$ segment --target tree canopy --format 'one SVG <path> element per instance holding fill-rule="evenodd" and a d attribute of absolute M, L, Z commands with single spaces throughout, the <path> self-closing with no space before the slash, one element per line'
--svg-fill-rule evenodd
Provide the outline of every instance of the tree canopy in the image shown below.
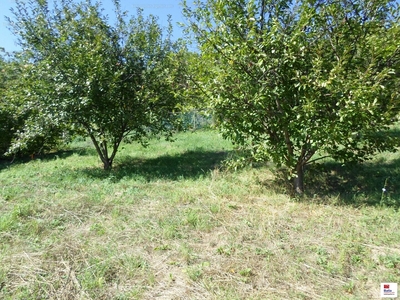
<path fill-rule="evenodd" d="M 157 18 L 153 16 L 145 18 L 139 8 L 136 16 L 128 17 L 127 13 L 122 11 L 118 0 L 114 0 L 116 23 L 112 26 L 102 10 L 100 1 L 93 4 L 89 1 L 78 2 L 69 0 L 52 1 L 32 0 L 28 2 L 16 0 L 16 7 L 13 11 L 13 17 L 8 19 L 10 26 L 18 38 L 27 62 L 22 79 L 24 87 L 20 96 L 26 99 L 25 105 L 38 110 L 38 117 L 26 126 L 14 143 L 14 148 L 22 147 L 30 137 L 42 129 L 44 125 L 63 126 L 67 125 L 68 130 L 89 136 L 95 147 L 105 169 L 110 169 L 121 141 L 137 141 L 145 144 L 148 136 L 154 134 L 163 134 L 169 138 L 177 124 L 176 112 L 180 101 L 180 94 L 176 92 L 177 86 L 182 79 L 183 70 L 174 58 L 180 55 L 184 48 L 182 41 L 173 42 L 171 21 L 165 31 L 157 22 Z"/>
<path fill-rule="evenodd" d="M 13 78 L 12 74 L 10 71 L 9 65 L 3 56 L 0 56 L 0 157 L 6 152 L 10 145 L 12 138 L 12 130 L 10 129 L 14 127 L 15 120 L 12 116 L 12 112 L 10 111 L 10 107 L 8 103 L 5 98 L 5 94 L 6 92 L 7 86 Z"/>
<path fill-rule="evenodd" d="M 368 159 L 375 151 L 394 150 L 396 143 L 393 137 L 384 134 L 397 117 L 400 109 L 400 34 L 399 5 L 393 0 L 330 0 L 326 1 L 246 0 L 233 1 L 223 0 L 196 1 L 191 7 L 185 2 L 184 14 L 189 22 L 189 29 L 195 36 L 202 54 L 213 66 L 207 78 L 199 82 L 207 94 L 218 125 L 226 137 L 241 145 L 251 148 L 254 157 L 273 160 L 276 164 L 285 166 L 292 181 L 293 192 L 300 194 L 304 191 L 304 168 L 317 155 L 329 155 L 338 160 L 347 161 L 358 161 Z"/>

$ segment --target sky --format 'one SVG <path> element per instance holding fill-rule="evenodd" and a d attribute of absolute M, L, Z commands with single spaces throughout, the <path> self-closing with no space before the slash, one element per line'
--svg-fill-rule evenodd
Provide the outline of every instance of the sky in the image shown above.
<path fill-rule="evenodd" d="M 182 29 L 177 24 L 177 22 L 185 22 L 181 12 L 182 8 L 180 4 L 182 0 L 120 0 L 122 9 L 127 11 L 131 14 L 135 15 L 138 7 L 143 9 L 145 15 L 152 14 L 159 17 L 159 24 L 162 26 L 167 26 L 167 16 L 171 14 L 174 27 L 174 38 L 178 38 L 183 37 Z M 13 17 L 9 9 L 15 6 L 15 0 L 0 0 L 0 48 L 2 47 L 9 52 L 21 50 L 16 43 L 16 37 L 12 34 L 8 28 L 7 21 L 5 20 L 5 16 Z M 111 16 L 113 15 L 113 5 L 111 0 L 101 0 L 105 13 Z"/>

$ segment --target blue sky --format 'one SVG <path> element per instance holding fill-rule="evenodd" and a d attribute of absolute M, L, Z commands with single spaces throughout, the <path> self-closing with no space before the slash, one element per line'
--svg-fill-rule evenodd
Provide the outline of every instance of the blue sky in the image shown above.
<path fill-rule="evenodd" d="M 174 37 L 177 38 L 182 37 L 182 29 L 175 23 L 180 22 L 185 22 L 181 12 L 182 8 L 180 4 L 182 0 L 120 0 L 122 9 L 127 11 L 131 14 L 136 14 L 137 7 L 143 8 L 145 14 L 152 14 L 159 17 L 159 24 L 163 26 L 167 26 L 167 16 L 171 14 L 174 27 Z M 0 0 L 0 47 L 6 48 L 5 50 L 10 52 L 19 50 L 19 47 L 15 44 L 16 39 L 7 28 L 7 23 L 4 16 L 12 16 L 12 15 L 9 9 L 15 5 L 15 0 Z M 110 15 L 110 18 L 113 14 L 113 5 L 111 0 L 101 0 L 106 14 Z M 53 0 L 49 0 L 50 4 Z"/>

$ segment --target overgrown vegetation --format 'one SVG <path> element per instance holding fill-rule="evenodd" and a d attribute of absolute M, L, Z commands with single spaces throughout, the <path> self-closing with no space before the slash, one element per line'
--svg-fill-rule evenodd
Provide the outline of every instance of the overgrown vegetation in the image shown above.
<path fill-rule="evenodd" d="M 222 299 L 378 299 L 380 282 L 400 282 L 400 230 L 399 226 L 400 168 L 398 154 L 378 156 L 370 163 L 360 165 L 356 177 L 355 170 L 328 162 L 319 164 L 325 171 L 316 176 L 310 172 L 307 189 L 313 193 L 306 202 L 293 200 L 279 190 L 274 177 L 274 169 L 263 166 L 227 171 L 220 167 L 223 160 L 231 154 L 234 147 L 213 130 L 179 133 L 174 143 L 153 139 L 147 150 L 135 144 L 123 145 L 113 170 L 106 172 L 97 167 L 102 164 L 88 140 L 76 140 L 68 151 L 58 152 L 25 162 L 1 162 L 0 169 L 0 298 L 7 299 Z M 381 194 L 386 181 L 387 194 Z"/>

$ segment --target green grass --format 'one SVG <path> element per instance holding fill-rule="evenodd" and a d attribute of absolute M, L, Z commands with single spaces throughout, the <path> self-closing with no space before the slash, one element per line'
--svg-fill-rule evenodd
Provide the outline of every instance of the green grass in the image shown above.
<path fill-rule="evenodd" d="M 309 195 L 300 201 L 286 196 L 274 180 L 274 170 L 267 167 L 247 168 L 232 173 L 219 167 L 234 147 L 213 131 L 198 131 L 178 134 L 174 143 L 155 139 L 147 149 L 136 145 L 125 145 L 118 154 L 113 171 L 103 172 L 101 163 L 86 141 L 75 142 L 68 151 L 60 152 L 23 162 L 3 162 L 0 166 L 0 299 L 379 299 L 380 282 L 400 282 L 400 215 L 398 208 L 400 193 L 400 154 L 383 154 L 373 161 L 354 167 L 345 167 L 328 161 L 307 172 Z M 387 192 L 381 194 L 386 181 Z"/>

